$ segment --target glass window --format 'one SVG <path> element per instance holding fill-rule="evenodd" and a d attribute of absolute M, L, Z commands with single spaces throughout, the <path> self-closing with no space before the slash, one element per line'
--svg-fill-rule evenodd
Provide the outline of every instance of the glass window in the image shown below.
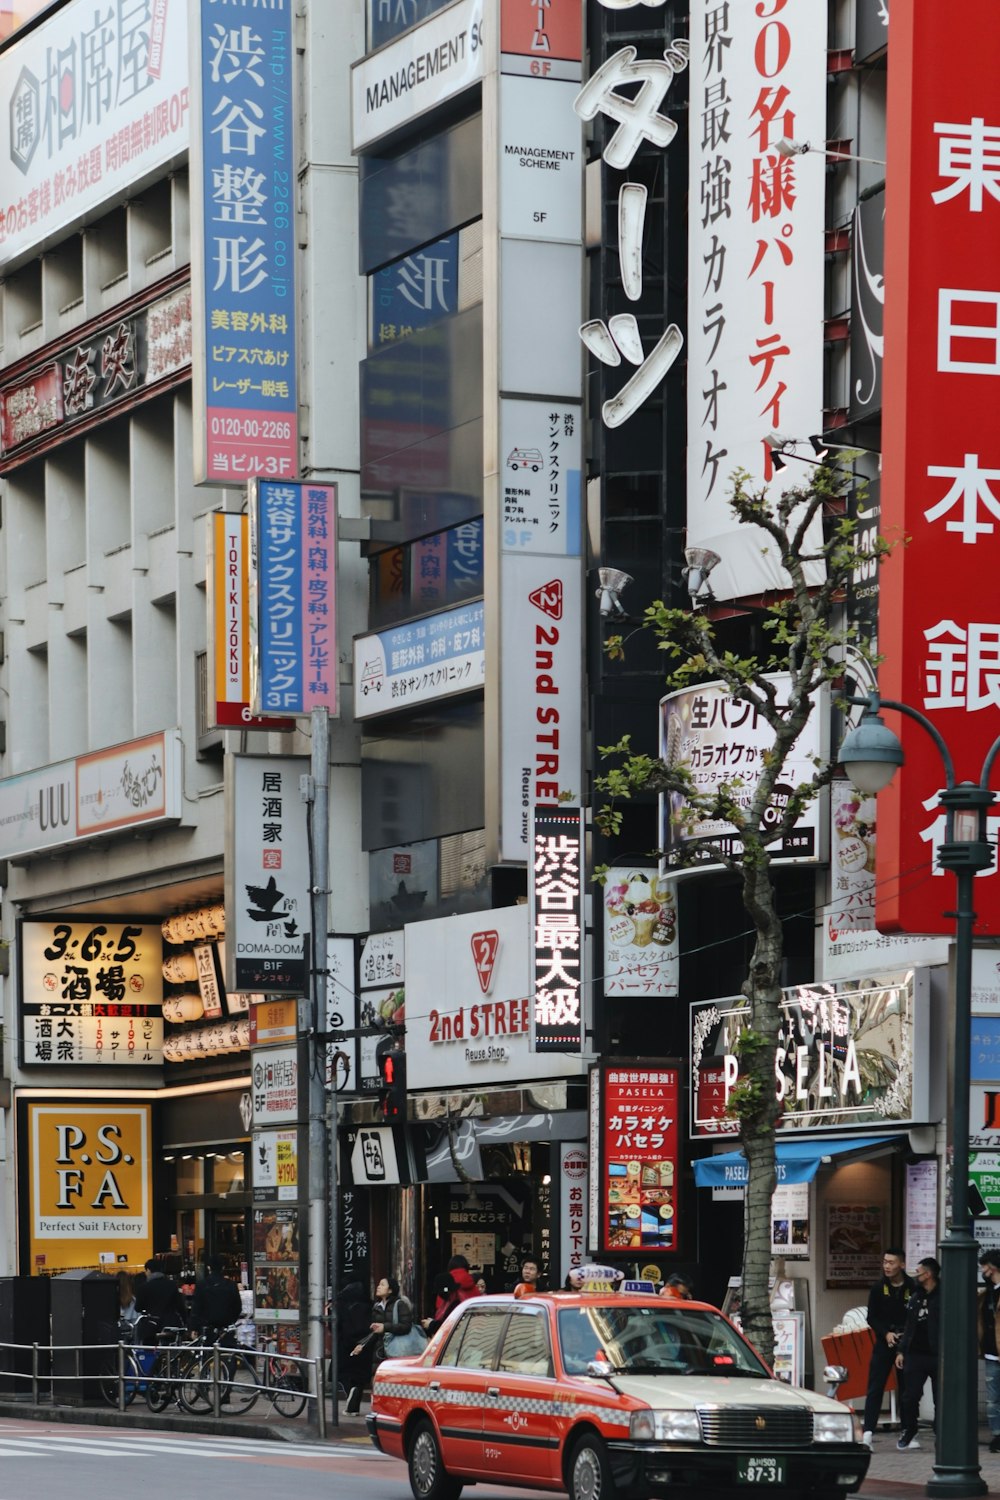
<path fill-rule="evenodd" d="M 469 1313 L 462 1321 L 450 1340 L 440 1363 L 475 1369 L 492 1369 L 501 1333 L 508 1314 L 506 1308 Z"/>
<path fill-rule="evenodd" d="M 646 1373 L 743 1375 L 761 1378 L 768 1374 L 758 1357 L 724 1318 L 710 1311 L 686 1311 L 667 1308 L 598 1305 L 560 1309 L 558 1317 L 560 1347 L 567 1374 L 584 1374 L 587 1362 L 601 1351 L 615 1369 Z"/>
<path fill-rule="evenodd" d="M 513 1313 L 505 1334 L 498 1368 L 502 1371 L 533 1376 L 548 1376 L 552 1373 L 546 1320 L 543 1315 L 536 1313 Z"/>

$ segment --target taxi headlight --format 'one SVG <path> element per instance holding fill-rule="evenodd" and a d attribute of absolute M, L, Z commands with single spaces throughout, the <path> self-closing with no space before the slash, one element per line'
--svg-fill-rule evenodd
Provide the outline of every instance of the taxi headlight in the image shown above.
<path fill-rule="evenodd" d="M 701 1442 L 700 1422 L 694 1411 L 643 1410 L 633 1413 L 630 1419 L 630 1437 L 634 1440 L 684 1443 Z"/>
<path fill-rule="evenodd" d="M 814 1419 L 814 1441 L 824 1443 L 849 1443 L 854 1441 L 854 1422 L 852 1413 L 846 1411 L 842 1413 L 816 1413 Z"/>

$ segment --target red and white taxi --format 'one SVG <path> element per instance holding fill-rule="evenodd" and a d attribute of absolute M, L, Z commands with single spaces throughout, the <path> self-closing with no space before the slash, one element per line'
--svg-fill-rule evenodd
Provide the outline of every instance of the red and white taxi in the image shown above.
<path fill-rule="evenodd" d="M 716 1308 L 690 1301 L 671 1301 L 649 1294 L 569 1292 L 474 1298 L 456 1311 L 419 1356 L 384 1361 L 376 1371 L 368 1430 L 379 1450 L 407 1462 L 415 1500 L 455 1500 L 465 1483 L 484 1481 L 566 1492 L 575 1500 L 647 1497 L 678 1489 L 722 1492 L 746 1487 L 825 1500 L 859 1489 L 871 1459 L 852 1411 L 834 1399 L 778 1382 L 736 1328 Z"/>

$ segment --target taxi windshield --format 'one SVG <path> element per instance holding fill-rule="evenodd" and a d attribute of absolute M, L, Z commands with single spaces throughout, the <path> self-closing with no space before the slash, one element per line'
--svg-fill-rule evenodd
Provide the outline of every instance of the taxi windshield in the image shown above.
<path fill-rule="evenodd" d="M 686 1309 L 675 1303 L 665 1307 L 633 1306 L 621 1302 L 565 1307 L 558 1312 L 558 1326 L 563 1365 L 568 1375 L 586 1374 L 588 1362 L 603 1356 L 617 1373 L 724 1376 L 770 1378 L 766 1367 L 723 1317 L 707 1309 Z"/>

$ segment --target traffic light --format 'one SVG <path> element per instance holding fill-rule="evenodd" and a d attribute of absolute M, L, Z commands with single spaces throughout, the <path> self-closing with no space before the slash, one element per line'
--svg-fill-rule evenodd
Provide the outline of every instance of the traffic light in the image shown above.
<path fill-rule="evenodd" d="M 380 1117 L 385 1121 L 402 1122 L 406 1120 L 406 1058 L 405 1051 L 399 1039 L 388 1037 L 379 1042 L 376 1054 L 381 1084 L 379 1098 Z"/>

